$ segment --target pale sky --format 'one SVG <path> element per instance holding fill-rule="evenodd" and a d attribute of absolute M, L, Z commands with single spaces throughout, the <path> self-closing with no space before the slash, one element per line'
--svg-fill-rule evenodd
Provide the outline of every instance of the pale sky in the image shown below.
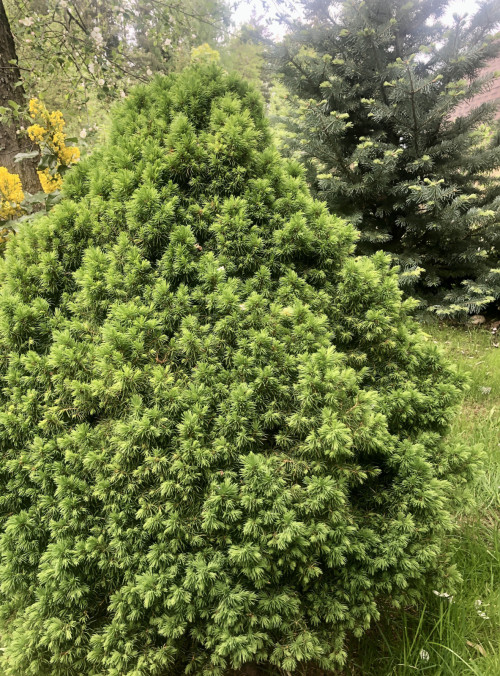
<path fill-rule="evenodd" d="M 242 0 L 233 15 L 236 25 L 241 25 L 247 23 L 251 23 L 251 18 L 254 13 L 258 16 L 262 16 L 263 19 L 269 20 L 275 15 L 278 9 L 278 3 L 274 0 L 268 0 L 269 9 L 263 10 L 262 0 Z M 446 16 L 451 19 L 452 15 L 456 13 L 462 14 L 474 12 L 478 4 L 478 0 L 451 0 L 448 11 Z M 269 28 L 274 37 L 279 38 L 285 33 L 284 28 L 275 21 L 271 21 Z"/>

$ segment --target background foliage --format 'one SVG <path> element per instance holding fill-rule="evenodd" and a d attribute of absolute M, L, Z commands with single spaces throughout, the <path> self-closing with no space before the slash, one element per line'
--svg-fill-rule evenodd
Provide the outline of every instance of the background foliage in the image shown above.
<path fill-rule="evenodd" d="M 100 107 L 98 102 L 116 98 L 133 83 L 149 80 L 153 73 L 170 71 L 188 64 L 191 48 L 205 42 L 215 45 L 216 41 L 226 38 L 230 20 L 230 7 L 224 0 L 154 0 L 146 2 L 139 0 L 86 0 L 75 2 L 71 0 L 8 0 L 7 8 L 15 33 L 19 59 L 27 90 L 38 94 L 53 108 L 65 108 L 74 114 L 80 111 L 95 113 Z"/>

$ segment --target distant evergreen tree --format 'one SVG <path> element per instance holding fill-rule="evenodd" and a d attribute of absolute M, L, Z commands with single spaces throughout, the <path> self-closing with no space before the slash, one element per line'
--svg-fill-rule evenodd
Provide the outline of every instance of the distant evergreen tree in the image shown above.
<path fill-rule="evenodd" d="M 306 18 L 279 48 L 278 61 L 287 87 L 306 102 L 293 121 L 294 132 L 303 139 L 299 146 L 310 171 L 309 178 L 333 212 L 350 218 L 361 231 L 360 253 L 371 253 L 381 248 L 389 252 L 401 269 L 402 287 L 442 315 L 477 311 L 500 297 L 500 133 L 495 133 L 489 141 L 484 141 L 481 124 L 492 120 L 495 104 L 483 104 L 466 113 L 457 114 L 457 106 L 490 86 L 492 76 L 480 77 L 480 69 L 500 51 L 500 40 L 492 32 L 500 20 L 500 3 L 496 0 L 482 3 L 476 14 L 468 19 L 455 17 L 450 28 L 440 22 L 450 0 L 309 0 L 303 3 Z"/>
<path fill-rule="evenodd" d="M 67 173 L 64 199 L 48 215 L 23 226 L 0 263 L 1 459 L 0 672 L 5 676 L 151 676 L 187 674 L 220 675 L 245 663 L 269 663 L 291 673 L 308 662 L 329 670 L 346 661 L 345 635 L 360 635 L 386 604 L 408 604 L 433 588 L 449 590 L 458 577 L 449 562 L 454 503 L 478 463 L 471 449 L 450 448 L 443 438 L 462 388 L 460 379 L 407 313 L 413 301 L 402 302 L 396 276 L 383 253 L 370 259 L 352 257 L 356 232 L 310 196 L 297 163 L 285 163 L 272 146 L 260 98 L 250 86 L 214 65 L 202 65 L 138 88 L 115 110 L 109 144 Z"/>

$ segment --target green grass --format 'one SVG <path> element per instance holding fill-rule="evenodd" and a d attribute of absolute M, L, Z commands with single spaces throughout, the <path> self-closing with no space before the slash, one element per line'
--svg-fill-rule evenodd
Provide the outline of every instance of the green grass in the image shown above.
<path fill-rule="evenodd" d="M 461 372 L 468 372 L 470 387 L 461 410 L 451 429 L 450 440 L 470 445 L 481 445 L 486 454 L 484 474 L 480 476 L 474 489 L 476 506 L 465 506 L 460 516 L 459 547 L 454 559 L 463 577 L 463 584 L 451 603 L 446 599 L 437 597 L 430 588 L 426 604 L 417 609 L 408 609 L 392 617 L 390 622 L 377 624 L 355 649 L 355 657 L 343 673 L 359 676 L 396 676 L 420 673 L 435 676 L 459 676 L 469 674 L 480 676 L 500 676 L 500 349 L 493 346 L 500 339 L 484 329 L 467 330 L 438 326 L 425 328 L 431 339 L 441 344 Z M 479 616 L 478 611 L 484 612 L 489 619 Z"/>

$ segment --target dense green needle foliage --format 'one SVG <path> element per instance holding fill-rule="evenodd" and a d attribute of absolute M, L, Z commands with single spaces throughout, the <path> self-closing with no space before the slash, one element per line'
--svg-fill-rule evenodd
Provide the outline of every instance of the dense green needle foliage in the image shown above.
<path fill-rule="evenodd" d="M 334 213 L 350 218 L 361 231 L 360 253 L 371 253 L 381 248 L 389 252 L 401 269 L 400 281 L 405 291 L 421 299 L 421 304 L 443 315 L 463 314 L 484 308 L 500 297 L 500 134 L 483 126 L 492 120 L 496 105 L 487 102 L 466 112 L 458 106 L 488 88 L 494 75 L 481 76 L 481 70 L 500 50 L 500 36 L 491 34 L 500 23 L 500 4 L 495 0 L 482 3 L 474 17 L 456 18 L 448 27 L 442 21 L 450 0 L 307 0 L 305 21 L 279 48 L 279 64 L 287 87 L 306 102 L 303 107 L 291 107 L 295 114 L 292 127 L 300 141 L 299 148 L 309 168 L 311 179 Z"/>
<path fill-rule="evenodd" d="M 219 675 L 246 662 L 266 662 L 291 671 L 308 662 L 330 669 L 345 661 L 345 636 L 362 634 L 384 605 L 410 603 L 430 584 L 448 590 L 458 575 L 447 563 L 455 497 L 475 470 L 476 458 L 468 449 L 449 448 L 444 440 L 462 381 L 407 313 L 412 302 L 402 302 L 396 275 L 385 255 L 354 258 L 355 231 L 310 197 L 298 164 L 285 162 L 271 145 L 260 97 L 248 85 L 215 66 L 198 66 L 139 88 L 115 111 L 109 144 L 69 172 L 65 184 L 66 198 L 47 216 L 27 225 L 10 242 L 1 269 L 0 323 L 2 406 L 0 415 L 1 635 L 0 671 L 6 676 L 148 676 L 185 673 Z"/>

